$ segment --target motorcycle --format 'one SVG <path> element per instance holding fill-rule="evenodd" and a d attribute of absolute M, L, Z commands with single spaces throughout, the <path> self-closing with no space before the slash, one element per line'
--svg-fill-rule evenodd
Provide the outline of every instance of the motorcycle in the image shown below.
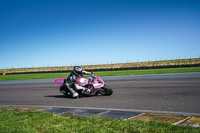
<path fill-rule="evenodd" d="M 91 77 L 78 77 L 76 81 L 77 84 L 83 88 L 83 89 L 76 90 L 73 84 L 74 90 L 75 90 L 80 94 L 88 96 L 92 96 L 99 95 L 99 94 L 104 96 L 108 96 L 112 95 L 113 91 L 110 87 L 105 85 L 104 81 L 98 76 L 92 75 L 89 76 Z M 60 79 L 55 79 L 55 83 L 59 84 L 60 86 L 60 92 L 64 94 L 65 95 L 71 95 L 67 88 L 66 83 L 65 85 L 66 79 L 67 78 L 58 78 Z M 65 91 L 62 91 L 63 90 Z"/>

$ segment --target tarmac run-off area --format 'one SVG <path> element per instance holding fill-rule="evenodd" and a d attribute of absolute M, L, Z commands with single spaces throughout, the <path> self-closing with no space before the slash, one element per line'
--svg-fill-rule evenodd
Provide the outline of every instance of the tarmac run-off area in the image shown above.
<path fill-rule="evenodd" d="M 66 97 L 59 92 L 59 85 L 55 84 L 53 79 L 22 80 L 16 81 L 0 81 L 0 108 L 30 108 L 31 110 L 34 108 L 42 108 L 43 111 L 48 112 L 52 112 L 64 115 L 91 116 L 100 116 L 114 118 L 121 118 L 125 120 L 130 120 L 134 119 L 143 120 L 154 120 L 171 123 L 175 125 L 189 125 L 197 127 L 200 125 L 200 108 L 199 104 L 200 98 L 200 75 L 199 71 L 194 73 L 161 74 L 140 75 L 114 76 L 102 77 L 106 84 L 112 88 L 114 92 L 112 96 L 103 96 L 85 97 L 83 96 L 77 99 L 73 99 L 70 97 Z"/>

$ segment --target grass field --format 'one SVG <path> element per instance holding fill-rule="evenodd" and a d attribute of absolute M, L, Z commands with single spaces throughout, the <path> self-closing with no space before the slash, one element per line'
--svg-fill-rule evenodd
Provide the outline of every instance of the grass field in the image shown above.
<path fill-rule="evenodd" d="M 136 70 L 132 70 L 114 71 L 108 71 L 94 72 L 95 75 L 102 76 L 109 76 L 126 75 L 132 75 L 149 74 L 154 74 L 171 73 L 176 73 L 193 72 L 200 72 L 200 67 L 188 67 L 186 68 L 172 68 L 158 69 L 154 69 Z M 43 73 L 39 74 L 25 74 L 7 75 L 0 75 L 0 81 L 11 80 L 15 80 L 32 79 L 39 79 L 56 78 L 61 78 L 66 77 L 70 74 L 68 73 Z"/>
<path fill-rule="evenodd" d="M 21 112 L 4 110 L 0 110 L 0 133 L 8 133 L 12 132 L 19 133 L 45 133 L 49 132 L 56 133 L 198 133 L 200 132 L 200 128 L 188 127 L 174 126 L 170 124 L 166 123 L 160 123 L 153 121 L 148 122 L 135 120 L 127 121 L 125 121 L 121 119 L 112 119 L 101 117 L 86 117 L 68 116 L 64 116 L 66 117 L 59 115 L 50 113 L 36 112 Z"/>
<path fill-rule="evenodd" d="M 183 59 L 171 60 L 153 61 L 140 62 L 126 63 L 107 64 L 97 65 L 83 65 L 82 68 L 86 70 L 97 69 L 107 69 L 124 68 L 131 68 L 148 67 L 163 66 L 180 65 L 189 65 L 200 64 L 200 58 L 194 58 L 192 59 Z M 20 68 L 4 69 L 0 69 L 0 73 L 8 73 L 25 72 L 34 72 L 51 71 L 60 71 L 71 70 L 74 68 L 71 66 L 61 66 L 59 67 L 43 67 L 25 68 Z"/>

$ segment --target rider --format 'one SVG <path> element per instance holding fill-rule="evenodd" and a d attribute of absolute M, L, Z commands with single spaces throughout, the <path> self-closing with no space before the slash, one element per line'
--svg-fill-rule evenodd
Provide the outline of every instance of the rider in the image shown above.
<path fill-rule="evenodd" d="M 74 65 L 73 70 L 67 78 L 65 84 L 66 82 L 66 85 L 69 92 L 70 90 L 70 92 L 72 96 L 72 97 L 77 98 L 78 98 L 78 93 L 76 91 L 80 89 L 84 89 L 83 87 L 79 86 L 76 82 L 77 78 L 79 77 L 83 77 L 83 74 L 85 74 L 89 75 L 93 73 L 89 72 L 82 70 L 83 69 L 79 66 L 75 66 Z M 74 89 L 73 87 L 74 84 Z"/>

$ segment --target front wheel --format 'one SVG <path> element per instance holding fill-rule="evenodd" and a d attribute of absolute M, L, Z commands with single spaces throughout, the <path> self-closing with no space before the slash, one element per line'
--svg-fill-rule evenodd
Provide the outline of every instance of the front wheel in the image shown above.
<path fill-rule="evenodd" d="M 105 95 L 103 96 L 108 96 L 112 95 L 113 91 L 109 86 L 105 86 L 100 89 L 100 94 Z"/>

